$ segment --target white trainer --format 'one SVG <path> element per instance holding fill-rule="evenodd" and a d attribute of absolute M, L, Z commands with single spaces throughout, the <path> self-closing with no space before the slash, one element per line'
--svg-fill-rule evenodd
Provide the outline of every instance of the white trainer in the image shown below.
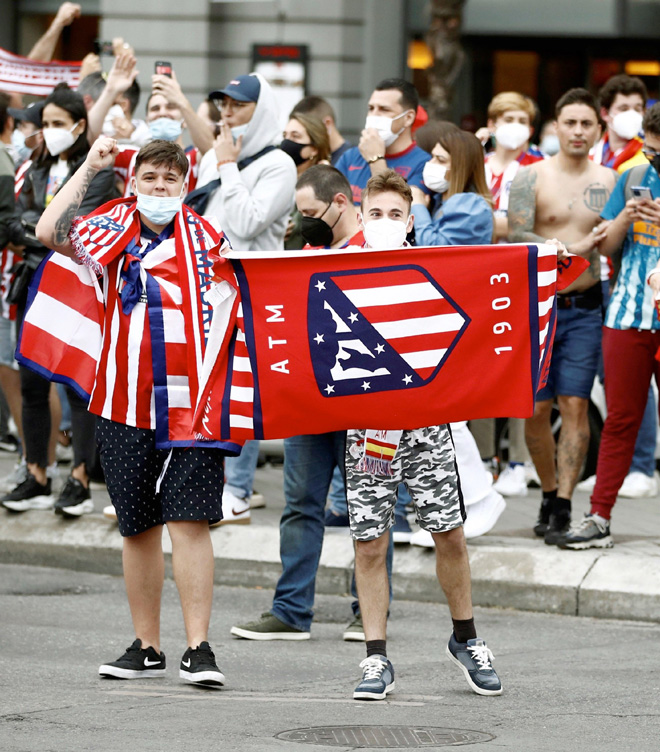
<path fill-rule="evenodd" d="M 225 487 L 223 491 L 222 506 L 223 518 L 219 525 L 234 524 L 250 524 L 250 506 L 249 499 L 237 497 Z"/>
<path fill-rule="evenodd" d="M 466 539 L 471 539 L 482 536 L 491 530 L 495 525 L 506 506 L 506 502 L 500 494 L 495 491 L 493 487 L 489 494 L 483 499 L 476 503 L 466 506 L 466 519 L 463 526 L 464 534 Z"/>
<path fill-rule="evenodd" d="M 626 498 L 646 498 L 658 496 L 658 484 L 655 475 L 649 476 L 641 472 L 636 471 L 628 473 L 617 495 Z"/>
<path fill-rule="evenodd" d="M 497 480 L 493 485 L 493 489 L 505 496 L 527 496 L 528 491 L 526 477 L 525 468 L 523 464 L 518 463 L 514 465 L 510 464 L 502 471 Z"/>
<path fill-rule="evenodd" d="M 592 475 L 576 485 L 576 490 L 585 493 L 592 493 L 594 489 L 596 480 L 596 476 Z"/>

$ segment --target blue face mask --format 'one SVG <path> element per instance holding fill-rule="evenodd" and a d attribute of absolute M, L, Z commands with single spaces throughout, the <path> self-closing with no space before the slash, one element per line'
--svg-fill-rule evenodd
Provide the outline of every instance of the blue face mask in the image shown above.
<path fill-rule="evenodd" d="M 182 196 L 180 195 L 175 197 L 147 195 L 137 192 L 137 210 L 148 220 L 157 225 L 167 225 L 176 215 L 181 210 L 182 204 Z"/>
<path fill-rule="evenodd" d="M 153 139 L 160 139 L 172 142 L 177 140 L 182 132 L 182 122 L 168 117 L 161 117 L 149 123 L 149 129 Z"/>
<path fill-rule="evenodd" d="M 231 128 L 231 132 L 235 143 L 241 135 L 245 135 L 249 125 L 249 122 L 242 125 L 236 126 Z"/>
<path fill-rule="evenodd" d="M 24 162 L 30 157 L 32 150 L 26 146 L 24 134 L 20 130 L 16 129 L 12 132 L 12 152 L 15 165 L 18 166 Z"/>

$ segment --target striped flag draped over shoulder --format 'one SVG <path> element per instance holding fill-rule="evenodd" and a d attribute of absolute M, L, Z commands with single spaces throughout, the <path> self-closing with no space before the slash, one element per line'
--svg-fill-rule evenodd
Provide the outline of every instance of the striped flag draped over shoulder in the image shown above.
<path fill-rule="evenodd" d="M 407 429 L 447 422 L 498 416 L 526 417 L 532 415 L 535 395 L 547 370 L 556 314 L 555 297 L 558 273 L 556 248 L 546 245 L 501 245 L 477 247 L 410 248 L 382 252 L 352 248 L 339 251 L 308 251 L 281 253 L 229 253 L 234 271 L 214 290 L 216 305 L 194 424 L 200 436 L 228 439 L 277 438 L 373 425 L 383 429 Z M 560 270 L 564 287 L 588 265 L 573 256 Z"/>

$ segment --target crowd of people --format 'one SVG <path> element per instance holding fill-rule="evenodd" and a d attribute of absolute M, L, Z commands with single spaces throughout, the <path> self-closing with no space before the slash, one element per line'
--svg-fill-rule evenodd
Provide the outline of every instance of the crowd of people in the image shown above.
<path fill-rule="evenodd" d="M 659 376 L 656 299 L 660 292 L 660 103 L 648 108 L 643 81 L 621 73 L 605 83 L 597 98 L 583 87 L 562 95 L 541 141 L 549 153 L 532 144 L 538 108 L 519 92 L 500 92 L 489 105 L 487 125 L 474 135 L 448 122 L 426 121 L 414 85 L 397 77 L 378 82 L 367 102 L 364 128 L 355 147 L 343 139 L 328 101 L 308 95 L 295 106 L 281 132 L 276 90 L 258 73 L 237 75 L 194 109 L 173 73 L 154 73 L 141 120 L 135 55 L 120 39 L 107 76 L 91 58 L 76 90 L 60 83 L 45 99 L 25 106 L 0 93 L 0 245 L 3 255 L 0 380 L 18 435 L 20 458 L 0 501 L 7 511 L 50 510 L 71 519 L 94 511 L 89 481 L 101 466 L 123 543 L 124 576 L 136 639 L 120 659 L 101 665 L 100 676 L 126 679 L 163 676 L 167 665 L 160 647 L 160 596 L 164 574 L 161 530 L 167 525 L 188 643 L 179 668 L 182 679 L 213 688 L 225 683 L 208 641 L 213 579 L 212 524 L 246 524 L 264 499 L 253 491 L 259 443 L 200 442 L 191 428 L 204 345 L 205 296 L 214 284 L 199 254 L 220 266 L 227 248 L 242 251 L 477 245 L 554 242 L 563 251 L 588 259 L 588 268 L 557 296 L 556 332 L 547 383 L 538 393 L 533 417 L 508 420 L 508 464 L 495 468 L 497 404 L 490 419 L 398 431 L 352 430 L 285 438 L 284 509 L 280 525 L 281 574 L 270 611 L 231 630 L 236 637 L 255 640 L 308 640 L 325 526 L 346 526 L 356 544 L 353 615 L 342 637 L 367 643 L 356 699 L 383 700 L 396 686 L 385 639 L 391 593 L 393 543 L 414 543 L 436 549 L 437 573 L 453 622 L 447 653 L 479 695 L 502 693 L 489 648 L 474 626 L 466 541 L 491 531 L 505 507 L 505 496 L 525 495 L 535 479 L 542 490 L 536 535 L 565 550 L 612 546 L 610 516 L 618 494 L 656 494 L 654 453 L 658 418 L 650 378 Z M 589 444 L 588 402 L 596 377 L 604 383 L 608 407 L 595 478 L 582 482 L 592 488 L 591 509 L 582 520 L 571 520 L 571 502 Z M 79 376 L 74 347 L 60 355 L 69 377 L 14 353 L 17 343 L 40 337 L 46 351 L 68 326 L 94 360 L 91 374 Z M 73 452 L 72 471 L 56 496 L 53 485 L 64 412 Z M 83 332 L 75 316 L 97 308 L 97 326 Z M 550 421 L 554 404 L 562 417 L 561 434 L 556 442 Z M 65 2 L 57 19 L 73 22 L 78 6 Z M 371 445 L 387 448 L 373 464 L 365 454 Z M 408 517 L 413 508 L 420 531 L 413 533 Z"/>

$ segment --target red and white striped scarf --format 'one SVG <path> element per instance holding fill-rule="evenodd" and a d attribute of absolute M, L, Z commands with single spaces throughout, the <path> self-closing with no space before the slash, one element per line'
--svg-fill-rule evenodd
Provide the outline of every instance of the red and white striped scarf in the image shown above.
<path fill-rule="evenodd" d="M 132 239 L 139 236 L 141 223 L 134 198 L 113 200 L 86 217 L 76 220 L 70 234 L 71 242 L 81 263 L 53 253 L 37 272 L 31 286 L 25 318 L 18 348 L 18 360 L 50 379 L 69 384 L 88 399 L 95 386 L 103 338 L 105 302 L 97 278 L 104 268 L 117 259 Z M 182 315 L 184 332 L 167 333 L 168 308 L 176 308 L 171 295 L 166 293 L 157 274 L 146 273 L 156 415 L 156 441 L 159 448 L 193 445 L 192 412 L 197 396 L 202 365 L 213 309 L 204 299 L 204 294 L 212 285 L 212 263 L 219 260 L 219 251 L 227 246 L 226 237 L 185 205 L 176 217 L 174 238 L 182 303 L 177 310 Z M 181 376 L 186 377 L 189 400 L 181 397 Z M 231 451 L 238 448 L 215 442 L 210 443 Z"/>

